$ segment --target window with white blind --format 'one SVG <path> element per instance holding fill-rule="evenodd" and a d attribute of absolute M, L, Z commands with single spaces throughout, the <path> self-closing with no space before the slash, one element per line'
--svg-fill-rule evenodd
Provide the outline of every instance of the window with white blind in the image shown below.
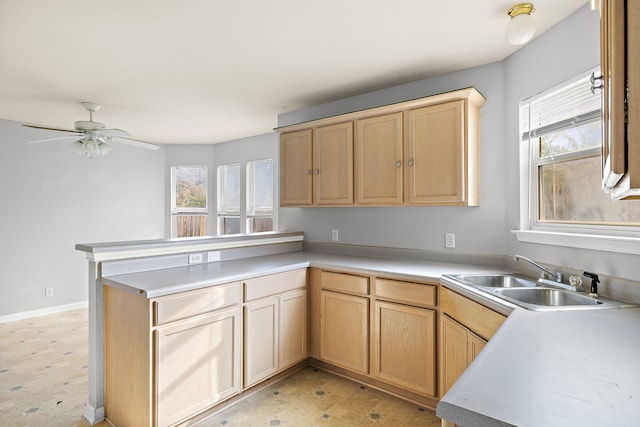
<path fill-rule="evenodd" d="M 240 163 L 236 163 L 217 166 L 217 202 L 218 234 L 237 234 L 241 232 L 240 227 L 240 190 L 241 186 L 240 177 Z"/>
<path fill-rule="evenodd" d="M 248 233 L 272 231 L 274 227 L 274 208 L 273 159 L 247 161 L 243 163 L 235 163 L 220 165 L 217 169 L 217 200 L 218 234 L 227 234 Z"/>
<path fill-rule="evenodd" d="M 273 186 L 273 159 L 267 159 L 265 160 L 249 161 L 246 165 L 246 203 L 247 201 L 246 217 L 247 223 L 246 228 L 247 232 L 264 232 L 273 230 L 273 207 L 274 203 Z"/>
<path fill-rule="evenodd" d="M 599 231 L 605 234 L 613 230 L 640 226 L 640 201 L 611 201 L 609 194 L 603 192 L 601 179 L 602 155 L 601 94 L 592 92 L 590 78 L 592 70 L 585 74 L 524 101 L 520 103 L 521 165 L 529 170 L 521 172 L 523 194 L 521 208 L 526 209 L 527 215 L 522 217 L 523 228 L 533 230 L 554 230 L 560 228 L 564 231 L 585 232 Z"/>

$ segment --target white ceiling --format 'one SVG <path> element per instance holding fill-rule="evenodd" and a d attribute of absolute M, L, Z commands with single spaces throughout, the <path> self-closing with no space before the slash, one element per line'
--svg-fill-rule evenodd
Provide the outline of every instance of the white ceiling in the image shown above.
<path fill-rule="evenodd" d="M 265 133 L 275 128 L 278 114 L 382 88 L 504 59 L 518 48 L 507 43 L 505 33 L 509 18 L 506 12 L 516 1 L 502 0 L 179 0 L 0 0 L 0 119 L 71 129 L 75 120 L 88 120 L 80 101 L 94 101 L 103 106 L 93 119 L 130 132 L 132 138 L 159 143 L 215 143 Z M 588 0 L 535 0 L 537 36 L 582 6 Z"/>

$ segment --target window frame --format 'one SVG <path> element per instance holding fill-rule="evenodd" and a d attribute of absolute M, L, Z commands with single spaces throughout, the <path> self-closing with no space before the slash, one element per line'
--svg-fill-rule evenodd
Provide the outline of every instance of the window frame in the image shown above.
<path fill-rule="evenodd" d="M 531 142 L 531 138 L 524 139 L 519 126 L 518 127 L 519 153 L 519 166 L 520 226 L 518 230 L 512 230 L 518 241 L 522 242 L 578 248 L 632 254 L 640 254 L 640 227 L 634 226 L 579 223 L 579 224 L 538 221 L 539 197 L 539 186 L 538 165 L 543 164 L 555 163 L 560 158 L 570 158 L 587 157 L 600 152 L 600 147 L 586 149 L 574 154 L 560 154 L 551 159 L 539 159 L 536 151 L 540 144 Z M 543 92 L 527 100 L 527 102 L 544 94 L 577 81 L 593 71 L 598 72 L 599 66 L 572 79 Z"/>
<path fill-rule="evenodd" d="M 250 233 L 255 232 L 253 229 L 253 221 L 256 219 L 260 219 L 271 218 L 271 231 L 273 231 L 274 225 L 275 197 L 275 192 L 273 186 L 273 174 L 275 162 L 270 158 L 250 160 L 245 163 L 245 176 L 246 174 L 245 191 L 246 204 L 245 213 L 245 223 L 246 231 Z M 272 174 L 271 179 L 271 210 L 255 209 L 255 192 L 254 179 L 255 177 L 250 167 L 250 164 L 255 164 L 261 162 L 270 162 Z"/>
<path fill-rule="evenodd" d="M 239 162 L 233 162 L 217 165 L 216 170 L 216 235 L 224 235 L 237 234 L 235 233 L 225 233 L 226 219 L 232 219 L 237 218 L 239 224 L 238 227 L 238 233 L 242 233 L 242 164 Z M 223 202 L 224 198 L 222 189 L 226 187 L 226 179 L 223 179 L 221 169 L 236 165 L 238 168 L 238 206 L 237 210 L 228 208 Z"/>
<path fill-rule="evenodd" d="M 178 216 L 199 216 L 204 217 L 205 227 L 205 235 L 207 234 L 208 226 L 209 191 L 209 171 L 207 165 L 186 165 L 181 165 L 171 166 L 170 171 L 171 189 L 170 193 L 171 200 L 170 217 L 171 221 L 170 228 L 172 237 L 177 237 L 178 229 Z M 176 206 L 177 194 L 177 190 L 176 186 L 177 182 L 177 170 L 180 169 L 203 169 L 205 178 L 205 207 L 180 207 Z"/>

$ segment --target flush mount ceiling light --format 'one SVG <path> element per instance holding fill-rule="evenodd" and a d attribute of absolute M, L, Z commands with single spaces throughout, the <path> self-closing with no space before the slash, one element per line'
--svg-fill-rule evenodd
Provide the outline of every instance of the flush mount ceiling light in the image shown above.
<path fill-rule="evenodd" d="M 510 43 L 514 45 L 521 45 L 531 40 L 536 30 L 535 21 L 531 14 L 535 11 L 532 3 L 521 3 L 515 5 L 509 9 L 507 13 L 511 19 L 507 28 L 507 38 Z"/>

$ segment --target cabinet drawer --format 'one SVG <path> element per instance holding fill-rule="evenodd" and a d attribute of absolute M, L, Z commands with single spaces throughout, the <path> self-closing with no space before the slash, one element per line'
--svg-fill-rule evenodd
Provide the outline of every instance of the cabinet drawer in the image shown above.
<path fill-rule="evenodd" d="M 245 281 L 244 298 L 246 302 L 251 301 L 265 297 L 282 293 L 291 290 L 306 288 L 306 269 L 299 269 L 286 272 L 265 276 L 259 277 Z"/>
<path fill-rule="evenodd" d="M 376 278 L 375 281 L 375 292 L 376 298 L 382 299 L 386 299 L 412 305 L 435 307 L 437 304 L 437 286 L 433 285 L 423 284 L 387 279 Z"/>
<path fill-rule="evenodd" d="M 440 308 L 442 312 L 453 318 L 484 339 L 489 340 L 501 326 L 506 317 L 498 313 L 455 292 L 443 287 L 440 294 Z"/>
<path fill-rule="evenodd" d="M 154 325 L 159 325 L 212 311 L 237 304 L 241 303 L 241 288 L 238 282 L 221 285 L 217 285 L 201 290 L 184 293 L 169 297 L 159 299 L 154 302 Z"/>
<path fill-rule="evenodd" d="M 321 279 L 322 289 L 335 291 L 339 292 L 363 295 L 369 295 L 369 278 L 367 277 L 349 274 L 325 271 L 321 271 Z"/>

